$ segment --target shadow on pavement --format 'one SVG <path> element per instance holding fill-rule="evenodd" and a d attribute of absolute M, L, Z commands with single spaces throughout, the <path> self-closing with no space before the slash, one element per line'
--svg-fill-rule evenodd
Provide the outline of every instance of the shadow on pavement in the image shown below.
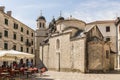
<path fill-rule="evenodd" d="M 120 74 L 120 71 L 111 71 L 107 72 L 99 71 L 94 72 L 96 71 L 92 72 L 86 73 L 84 74 Z"/>
<path fill-rule="evenodd" d="M 49 75 L 42 75 L 42 77 L 49 77 Z"/>
<path fill-rule="evenodd" d="M 36 80 L 53 80 L 55 79 L 45 78 L 36 78 Z"/>

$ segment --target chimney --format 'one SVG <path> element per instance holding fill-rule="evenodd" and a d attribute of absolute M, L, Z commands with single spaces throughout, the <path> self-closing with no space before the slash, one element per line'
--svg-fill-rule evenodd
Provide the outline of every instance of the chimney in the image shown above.
<path fill-rule="evenodd" d="M 13 11 L 7 11 L 7 15 L 10 16 L 11 16 L 12 12 Z"/>
<path fill-rule="evenodd" d="M 4 6 L 0 6 L 0 11 L 4 12 L 5 7 Z"/>

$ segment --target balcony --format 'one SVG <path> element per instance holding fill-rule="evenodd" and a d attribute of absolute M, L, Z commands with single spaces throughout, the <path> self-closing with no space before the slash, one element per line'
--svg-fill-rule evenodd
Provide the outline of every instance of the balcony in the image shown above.
<path fill-rule="evenodd" d="M 25 42 L 26 47 L 27 46 L 31 46 L 32 44 L 29 42 Z"/>

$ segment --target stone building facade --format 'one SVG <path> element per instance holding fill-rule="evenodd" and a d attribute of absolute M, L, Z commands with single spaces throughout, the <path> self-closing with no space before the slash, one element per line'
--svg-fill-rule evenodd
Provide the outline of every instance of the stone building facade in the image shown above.
<path fill-rule="evenodd" d="M 84 48 L 85 50 L 84 45 L 85 47 L 84 43 L 84 41 L 85 43 L 84 38 L 79 40 L 78 38 L 78 40 L 74 40 L 70 41 L 70 33 L 64 33 L 59 36 L 53 36 L 50 40 L 49 39 L 50 43 L 54 43 L 56 44 L 47 44 L 43 46 L 40 46 L 40 50 L 42 54 L 40 55 L 41 57 L 41 59 L 46 67 L 52 70 L 61 71 L 70 71 L 75 70 L 80 71 L 80 70 L 84 72 L 84 57 L 82 56 L 86 55 L 83 53 L 85 52 Z M 80 52 L 81 54 L 79 54 L 79 50 L 81 50 L 81 52 Z M 79 47 L 82 46 L 84 47 Z M 44 51 L 41 51 L 42 50 Z"/>
<path fill-rule="evenodd" d="M 104 37 L 101 31 L 100 30 L 98 25 L 90 25 L 90 23 L 88 28 L 88 26 L 84 21 L 78 20 L 71 17 L 68 19 L 64 19 L 64 18 L 60 16 L 57 20 L 53 19 L 47 30 L 48 34 L 49 34 L 48 37 L 45 38 L 39 47 L 39 58 L 44 65 L 45 66 L 49 69 L 53 70 L 62 71 L 78 71 L 82 72 L 97 71 L 106 71 L 112 69 L 114 69 L 115 66 L 113 65 L 114 64 L 115 54 L 111 54 L 111 49 L 110 42 L 108 41 L 104 41 Z M 41 66 L 42 68 L 42 65 Z"/>
<path fill-rule="evenodd" d="M 29 53 L 34 54 L 35 50 L 35 41 L 34 36 L 35 38 L 35 31 L 29 27 L 13 17 L 12 18 L 12 13 L 11 11 L 7 11 L 7 13 L 5 13 L 5 8 L 6 7 L 2 6 L 0 8 L 0 48 L 4 50 L 11 50 L 11 49 L 15 50 Z"/>
<path fill-rule="evenodd" d="M 120 44 L 119 40 L 120 41 L 119 37 L 120 38 L 119 36 L 120 34 L 119 26 L 120 28 L 119 24 L 120 26 L 120 18 L 118 17 L 117 19 L 113 20 L 107 20 L 95 21 L 87 24 L 86 27 L 87 28 L 88 27 L 89 29 L 90 26 L 97 25 L 99 29 L 103 35 L 104 37 L 104 41 L 109 41 L 110 42 L 110 46 L 112 51 L 112 53 L 116 53 L 117 54 L 115 59 L 112 61 L 112 65 L 116 66 L 115 67 L 115 69 L 120 69 L 120 58 L 119 53 L 120 55 L 120 51 L 119 44 L 120 46 L 119 42 Z M 114 61 L 114 65 L 113 63 Z"/>
<path fill-rule="evenodd" d="M 87 24 L 86 28 L 94 25 L 97 25 L 99 29 L 103 35 L 104 37 L 104 41 L 108 41 L 111 42 L 110 47 L 111 45 L 111 50 L 115 52 L 117 52 L 116 47 L 116 28 L 115 21 L 117 20 L 102 20 L 104 21 L 100 20 L 102 21 L 95 21 Z"/>
<path fill-rule="evenodd" d="M 114 56 L 112 54 L 114 53 L 111 53 L 111 48 L 110 50 L 111 46 L 110 48 L 110 42 L 106 42 L 105 43 L 104 38 L 100 31 L 98 27 L 96 27 L 98 26 L 94 27 L 90 30 L 88 32 L 86 35 L 87 35 L 87 47 L 86 45 L 87 49 L 87 55 L 86 55 L 88 58 L 87 64 L 86 66 L 88 71 L 108 71 L 112 69 L 113 69 L 115 68 L 111 66 L 114 65 L 114 61 L 111 65 L 111 61 L 115 59 L 115 54 Z M 114 57 L 112 58 L 110 57 L 112 56 Z"/>

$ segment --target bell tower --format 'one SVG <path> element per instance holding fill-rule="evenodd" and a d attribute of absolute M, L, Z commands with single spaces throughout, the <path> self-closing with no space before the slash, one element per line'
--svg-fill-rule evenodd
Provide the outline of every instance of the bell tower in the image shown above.
<path fill-rule="evenodd" d="M 40 58 L 39 49 L 41 44 L 42 46 L 42 44 L 44 40 L 47 36 L 47 31 L 46 24 L 46 20 L 44 16 L 42 16 L 42 11 L 41 14 L 37 19 L 36 21 L 37 23 L 37 27 L 35 33 L 35 54 L 36 52 L 35 59 L 36 65 L 40 65 L 40 61 L 39 56 Z"/>

